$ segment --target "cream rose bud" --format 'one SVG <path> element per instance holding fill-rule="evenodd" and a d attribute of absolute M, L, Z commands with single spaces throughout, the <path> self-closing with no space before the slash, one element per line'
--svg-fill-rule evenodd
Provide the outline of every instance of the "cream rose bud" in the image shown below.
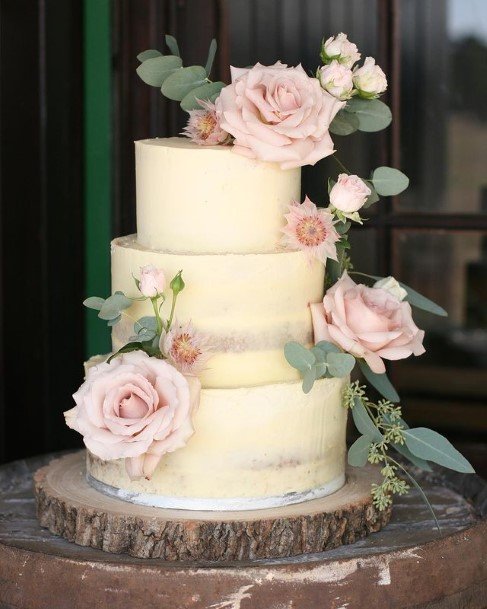
<path fill-rule="evenodd" d="M 360 59 L 361 55 L 358 51 L 357 46 L 353 43 L 349 41 L 347 35 L 343 33 L 339 33 L 337 36 L 328 38 L 323 44 L 322 47 L 321 56 L 324 62 L 336 59 L 342 64 L 347 67 L 350 68 Z"/>
<path fill-rule="evenodd" d="M 151 298 L 155 297 L 159 294 L 162 294 L 166 285 L 166 281 L 164 273 L 162 270 L 157 268 L 153 265 L 147 265 L 140 268 L 140 284 L 139 288 L 142 295 Z"/>
<path fill-rule="evenodd" d="M 385 75 L 381 68 L 375 64 L 375 59 L 371 57 L 366 57 L 363 67 L 357 68 L 353 71 L 353 82 L 358 92 L 359 96 L 369 99 L 375 98 L 387 90 L 387 80 Z"/>
<path fill-rule="evenodd" d="M 340 211 L 347 213 L 351 213 L 356 212 L 362 208 L 371 193 L 370 189 L 363 180 L 356 175 L 340 174 L 337 181 L 331 190 L 329 196 L 331 205 Z"/>
<path fill-rule="evenodd" d="M 407 295 L 407 292 L 394 277 L 389 276 L 377 281 L 373 286 L 375 288 L 379 288 L 384 289 L 400 301 L 403 301 Z"/>
<path fill-rule="evenodd" d="M 335 97 L 341 100 L 349 99 L 352 95 L 353 87 L 353 74 L 351 70 L 344 65 L 340 64 L 337 60 L 333 60 L 331 63 L 321 67 L 319 71 L 319 79 L 323 88 Z"/>

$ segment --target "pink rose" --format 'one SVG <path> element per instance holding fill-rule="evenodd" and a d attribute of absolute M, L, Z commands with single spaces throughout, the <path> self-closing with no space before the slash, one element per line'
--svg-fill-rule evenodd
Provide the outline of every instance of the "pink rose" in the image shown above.
<path fill-rule="evenodd" d="M 147 265 L 140 268 L 140 292 L 145 296 L 151 298 L 155 297 L 159 294 L 163 293 L 166 285 L 166 281 L 164 273 L 161 269 L 159 269 L 152 265 Z"/>
<path fill-rule="evenodd" d="M 120 356 L 107 363 L 97 365 L 89 369 L 85 381 L 74 395 L 76 406 L 65 413 L 67 425 L 82 434 L 85 445 L 94 454 L 104 460 L 124 458 L 127 471 L 131 478 L 145 477 L 150 478 L 163 454 L 182 448 L 193 433 L 191 416 L 199 400 L 200 383 L 195 377 L 187 378 L 165 361 L 149 356 L 140 350 Z"/>
<path fill-rule="evenodd" d="M 328 131 L 331 122 L 338 111 L 345 104 L 323 90 L 318 79 L 309 77 L 300 65 L 291 69 L 279 62 L 269 67 L 257 64 L 251 69 L 232 68 L 232 84 L 223 88 L 215 104 L 221 127 L 235 138 L 234 146 L 236 151 L 246 156 L 264 161 L 279 163 L 282 169 L 311 165 L 334 152 L 333 143 Z"/>
<path fill-rule="evenodd" d="M 400 301 L 387 291 L 380 288 L 371 288 L 361 284 L 356 284 L 345 271 L 341 278 L 326 293 L 322 303 L 311 304 L 315 343 L 324 340 L 334 343 L 345 351 L 365 360 L 374 373 L 385 373 L 385 366 L 382 358 L 389 360 L 397 360 L 406 358 L 413 354 L 419 355 L 425 352 L 423 345 L 424 331 L 418 329 L 412 320 L 410 303 Z"/>
<path fill-rule="evenodd" d="M 353 72 L 353 80 L 354 84 L 357 89 L 360 96 L 367 99 L 372 99 L 377 97 L 387 89 L 387 79 L 383 71 L 379 66 L 375 64 L 375 59 L 371 57 L 366 57 L 363 67 L 357 68 Z"/>
<path fill-rule="evenodd" d="M 328 63 L 332 60 L 337 60 L 348 68 L 350 68 L 360 59 L 361 55 L 358 51 L 357 46 L 348 39 L 347 35 L 343 33 L 339 33 L 337 36 L 328 38 L 322 45 L 321 56 L 324 62 Z"/>
<path fill-rule="evenodd" d="M 332 60 L 331 63 L 321 67 L 319 71 L 319 77 L 321 86 L 337 99 L 346 100 L 352 96 L 353 88 L 352 71 L 344 65 L 339 63 L 337 60 Z"/>
<path fill-rule="evenodd" d="M 364 204 L 372 192 L 365 182 L 355 175 L 343 174 L 338 175 L 338 180 L 332 188 L 329 195 L 331 205 L 342 212 L 351 213 L 358 211 Z"/>

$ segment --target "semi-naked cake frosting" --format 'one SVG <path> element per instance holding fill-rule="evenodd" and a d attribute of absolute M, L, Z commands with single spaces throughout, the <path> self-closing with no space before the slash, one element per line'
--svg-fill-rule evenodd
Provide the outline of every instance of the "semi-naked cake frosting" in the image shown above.
<path fill-rule="evenodd" d="M 169 277 L 183 269 L 186 287 L 179 297 L 177 316 L 182 323 L 191 320 L 196 328 L 210 337 L 214 353 L 200 377 L 202 384 L 200 403 L 193 420 L 195 432 L 185 447 L 163 456 L 151 479 L 129 480 L 122 460 L 107 461 L 88 455 L 88 480 L 104 491 L 134 502 L 165 507 L 189 509 L 254 509 L 291 503 L 332 493 L 344 484 L 346 411 L 342 405 L 342 392 L 348 379 L 333 378 L 317 380 L 311 393 L 303 394 L 298 372 L 286 362 L 283 349 L 288 340 L 313 345 L 312 324 L 309 303 L 322 300 L 324 287 L 324 265 L 317 260 L 310 262 L 304 252 L 280 248 L 285 212 L 291 201 L 300 199 L 300 169 L 282 170 L 279 165 L 246 158 L 226 146 L 202 147 L 181 138 L 136 141 L 137 215 L 137 234 L 116 239 L 112 242 L 112 292 L 120 290 L 130 297 L 139 296 L 133 278 L 142 266 L 150 264 L 163 269 Z M 137 300 L 127 311 L 127 323 L 123 319 L 112 329 L 113 350 L 127 343 L 133 333 L 133 320 L 151 314 L 151 302 Z"/>

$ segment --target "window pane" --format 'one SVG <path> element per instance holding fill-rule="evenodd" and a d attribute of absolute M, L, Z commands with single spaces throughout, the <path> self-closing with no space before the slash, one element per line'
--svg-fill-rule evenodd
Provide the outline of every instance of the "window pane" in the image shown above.
<path fill-rule="evenodd" d="M 401 211 L 487 213 L 487 2 L 483 0 L 402 0 L 401 5 L 401 132 L 402 168 L 411 177 L 411 187 L 402 195 L 398 206 Z"/>
<path fill-rule="evenodd" d="M 418 326 L 426 330 L 425 355 L 394 363 L 391 368 L 393 376 L 407 409 L 412 413 L 413 420 L 461 430 L 463 426 L 475 427 L 478 431 L 487 431 L 486 379 L 487 359 L 487 235 L 478 232 L 460 233 L 396 231 L 394 235 L 394 275 L 412 287 L 444 307 L 449 313 L 448 318 L 437 317 L 414 309 L 414 317 Z"/>

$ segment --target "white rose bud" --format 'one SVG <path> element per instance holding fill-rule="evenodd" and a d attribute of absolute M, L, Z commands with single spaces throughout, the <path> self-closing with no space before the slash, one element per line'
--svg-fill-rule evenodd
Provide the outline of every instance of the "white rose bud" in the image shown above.
<path fill-rule="evenodd" d="M 139 288 L 142 295 L 149 298 L 153 298 L 160 294 L 162 294 L 166 285 L 166 281 L 164 273 L 161 269 L 159 269 L 152 265 L 147 265 L 140 268 L 140 281 Z"/>
<path fill-rule="evenodd" d="M 380 288 L 388 292 L 393 296 L 399 301 L 402 301 L 407 296 L 407 292 L 399 283 L 394 277 L 389 276 L 377 281 L 373 286 L 375 288 Z"/>
<path fill-rule="evenodd" d="M 375 64 L 375 59 L 371 57 L 366 57 L 363 67 L 357 68 L 353 71 L 353 82 L 358 92 L 359 96 L 368 99 L 376 98 L 387 89 L 387 80 L 385 75 L 381 68 Z"/>
<path fill-rule="evenodd" d="M 353 88 L 353 74 L 350 68 L 348 68 L 344 65 L 340 64 L 337 60 L 333 60 L 331 63 L 320 68 L 319 73 L 319 79 L 323 88 L 339 100 L 351 99 Z"/>
<path fill-rule="evenodd" d="M 332 188 L 329 196 L 331 205 L 340 211 L 349 214 L 356 212 L 361 209 L 371 193 L 370 189 L 362 179 L 356 175 L 350 175 L 343 173 L 338 176 L 338 180 Z"/>
<path fill-rule="evenodd" d="M 330 37 L 322 44 L 321 57 L 324 63 L 328 63 L 332 60 L 335 59 L 347 67 L 350 68 L 360 59 L 361 55 L 358 51 L 357 46 L 353 43 L 349 41 L 346 34 L 341 33 L 334 37 Z"/>

